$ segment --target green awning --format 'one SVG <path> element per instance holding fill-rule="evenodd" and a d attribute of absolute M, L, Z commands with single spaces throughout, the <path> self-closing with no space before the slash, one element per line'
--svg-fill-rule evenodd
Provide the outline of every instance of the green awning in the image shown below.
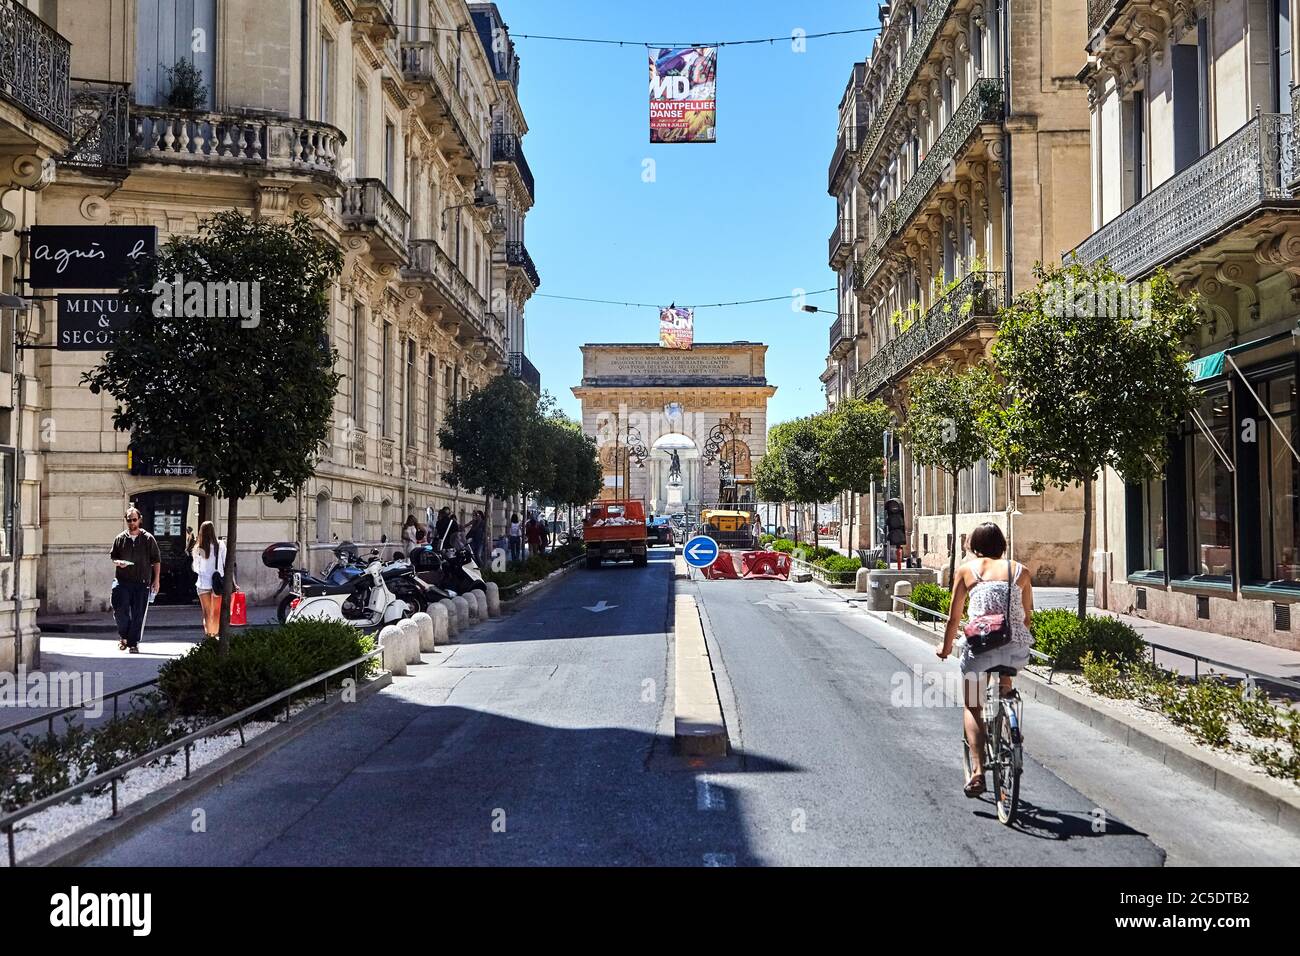
<path fill-rule="evenodd" d="M 1222 374 L 1224 365 L 1224 350 L 1198 358 L 1188 363 L 1188 368 L 1193 372 L 1193 381 L 1198 382 Z"/>

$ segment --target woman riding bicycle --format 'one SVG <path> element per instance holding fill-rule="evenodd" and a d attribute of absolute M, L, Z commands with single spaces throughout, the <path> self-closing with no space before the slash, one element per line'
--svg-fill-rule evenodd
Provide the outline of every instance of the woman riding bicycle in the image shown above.
<path fill-rule="evenodd" d="M 1032 584 L 1022 565 L 1002 559 L 1006 552 L 1006 539 L 998 525 L 990 522 L 979 525 L 970 536 L 968 545 L 975 558 L 958 568 L 953 586 L 952 599 L 942 647 L 937 652 L 939 659 L 946 659 L 953 649 L 968 596 L 970 618 L 988 614 L 1006 613 L 1011 635 L 1011 642 L 976 655 L 963 643 L 959 662 L 962 673 L 965 699 L 964 725 L 972 762 L 972 775 L 963 790 L 968 797 L 975 797 L 985 791 L 984 776 L 985 730 L 982 715 L 983 681 L 979 676 L 998 668 L 1003 697 L 1013 693 L 1011 673 L 1027 665 L 1033 639 L 1030 633 L 1032 606 Z"/>

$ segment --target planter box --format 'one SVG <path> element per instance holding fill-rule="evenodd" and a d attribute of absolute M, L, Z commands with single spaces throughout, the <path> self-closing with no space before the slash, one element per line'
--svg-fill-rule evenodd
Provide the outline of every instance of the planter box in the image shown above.
<path fill-rule="evenodd" d="M 869 593 L 869 607 L 873 610 L 887 611 L 893 609 L 893 595 L 894 585 L 900 581 L 908 581 L 913 587 L 920 582 L 937 583 L 937 571 L 923 567 L 922 569 L 886 569 L 876 570 L 862 569 L 857 578 L 857 591 Z"/>

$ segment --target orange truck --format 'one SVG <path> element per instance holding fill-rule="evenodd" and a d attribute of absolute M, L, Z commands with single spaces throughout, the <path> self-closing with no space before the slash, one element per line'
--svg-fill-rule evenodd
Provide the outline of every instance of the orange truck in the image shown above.
<path fill-rule="evenodd" d="M 598 569 L 603 561 L 631 560 L 638 568 L 647 564 L 647 530 L 644 503 L 639 500 L 603 500 L 591 503 L 583 523 L 583 538 L 586 550 L 586 568 Z"/>

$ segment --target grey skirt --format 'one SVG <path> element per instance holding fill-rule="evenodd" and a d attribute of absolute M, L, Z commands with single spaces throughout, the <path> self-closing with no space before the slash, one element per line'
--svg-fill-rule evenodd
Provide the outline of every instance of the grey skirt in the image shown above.
<path fill-rule="evenodd" d="M 1030 660 L 1029 645 L 1013 641 L 1000 647 L 975 655 L 963 639 L 961 643 L 960 656 L 958 660 L 960 669 L 963 674 L 979 673 L 995 667 L 1010 667 L 1019 670 L 1024 668 Z"/>

